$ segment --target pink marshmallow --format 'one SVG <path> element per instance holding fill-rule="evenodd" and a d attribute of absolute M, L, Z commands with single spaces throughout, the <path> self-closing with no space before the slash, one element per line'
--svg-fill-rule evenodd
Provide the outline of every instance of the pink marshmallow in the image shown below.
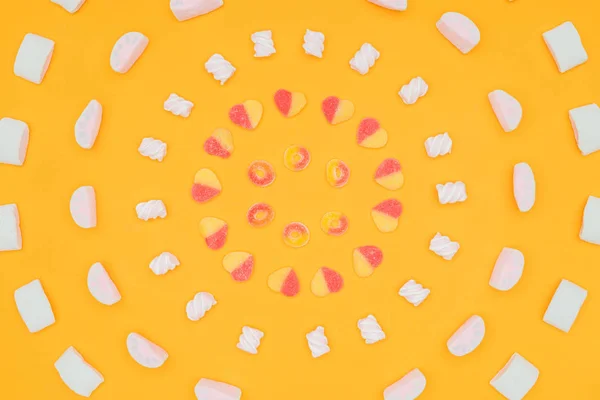
<path fill-rule="evenodd" d="M 163 349 L 137 333 L 130 333 L 127 338 L 127 349 L 132 358 L 139 364 L 147 368 L 157 368 L 163 365 L 168 357 L 168 353 Z"/>
<path fill-rule="evenodd" d="M 502 90 L 496 90 L 489 93 L 488 97 L 494 112 L 504 131 L 506 132 L 510 132 L 516 129 L 520 124 L 522 117 L 522 108 L 519 102 L 513 96 Z"/>
<path fill-rule="evenodd" d="M 99 131 L 102 118 L 102 106 L 97 100 L 91 100 L 88 104 L 75 124 L 75 135 L 76 141 L 79 145 L 81 147 L 85 149 L 91 149 L 95 142 Z"/>
<path fill-rule="evenodd" d="M 447 342 L 447 346 L 451 354 L 461 357 L 468 354 L 475 350 L 479 346 L 483 339 L 485 334 L 485 324 L 483 319 L 477 315 L 473 315 L 457 330 Z"/>
<path fill-rule="evenodd" d="M 497 259 L 489 282 L 490 286 L 501 291 L 507 291 L 514 287 L 519 281 L 523 272 L 525 259 L 522 252 L 518 250 L 510 248 L 504 248 Z"/>
<path fill-rule="evenodd" d="M 241 400 L 242 391 L 238 388 L 232 385 L 204 378 L 202 377 L 195 387 L 195 394 L 198 400 Z"/>
<path fill-rule="evenodd" d="M 117 288 L 105 269 L 100 263 L 94 263 L 89 270 L 87 280 L 88 288 L 93 297 L 101 303 L 105 305 L 112 305 L 120 301 L 121 296 Z"/>
<path fill-rule="evenodd" d="M 527 163 L 522 162 L 514 165 L 513 180 L 513 190 L 515 199 L 518 207 L 521 212 L 528 212 L 534 205 L 536 198 L 536 184 L 534 175 L 532 169 Z"/>
<path fill-rule="evenodd" d="M 96 213 L 96 200 L 94 188 L 90 186 L 84 186 L 77 189 L 73 194 L 70 201 L 70 209 L 71 215 L 75 223 L 82 228 L 87 229 L 95 227 L 97 222 Z"/>
<path fill-rule="evenodd" d="M 469 53 L 480 41 L 480 32 L 476 25 L 467 17 L 457 12 L 445 12 L 437 22 L 436 26 L 442 35 L 448 40 L 464 54 Z"/>
<path fill-rule="evenodd" d="M 422 394 L 426 386 L 426 379 L 422 372 L 418 369 L 413 369 L 398 381 L 388 387 L 384 391 L 384 400 L 414 400 Z"/>
<path fill-rule="evenodd" d="M 120 37 L 114 46 L 110 58 L 110 64 L 112 69 L 116 72 L 124 74 L 124 73 L 128 72 L 144 51 L 149 43 L 149 39 L 141 33 L 137 32 L 129 32 Z"/>
<path fill-rule="evenodd" d="M 171 10 L 175 16 L 179 21 L 183 21 L 202 15 L 209 13 L 223 6 L 223 0 L 170 0 L 170 6 Z"/>

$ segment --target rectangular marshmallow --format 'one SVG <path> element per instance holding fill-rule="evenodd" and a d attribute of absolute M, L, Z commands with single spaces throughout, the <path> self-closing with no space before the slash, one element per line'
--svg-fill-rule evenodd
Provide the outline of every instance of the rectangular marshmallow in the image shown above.
<path fill-rule="evenodd" d="M 42 286 L 40 281 L 37 279 L 21 287 L 15 291 L 14 296 L 17 308 L 24 322 L 31 333 L 37 332 L 55 323 L 55 318 L 51 306 Z"/>
<path fill-rule="evenodd" d="M 202 377 L 195 387 L 195 394 L 198 400 L 241 400 L 242 391 L 238 388 L 232 385 L 204 378 Z"/>
<path fill-rule="evenodd" d="M 508 362 L 496 375 L 490 382 L 495 389 L 506 398 L 510 400 L 522 400 L 535 384 L 539 376 L 539 370 L 532 364 L 524 358 L 519 353 L 514 353 Z"/>
<path fill-rule="evenodd" d="M 85 0 L 51 0 L 51 2 L 61 6 L 62 7 L 67 11 L 72 14 L 79 10 L 81 6 L 85 3 Z"/>
<path fill-rule="evenodd" d="M 73 347 L 69 347 L 54 364 L 55 367 L 64 383 L 75 393 L 84 397 L 90 397 L 92 393 L 104 380 L 103 376 L 94 368 L 86 362 L 79 352 Z"/>
<path fill-rule="evenodd" d="M 560 72 L 563 73 L 577 66 L 582 64 L 588 60 L 588 56 L 582 43 L 578 32 L 572 22 L 568 21 L 544 33 L 543 38 L 555 61 Z"/>
<path fill-rule="evenodd" d="M 569 113 L 570 120 L 577 144 L 581 152 L 584 156 L 588 155 L 596 151 L 600 150 L 600 109 L 597 104 L 589 104 L 584 106 L 578 107 L 570 110 Z"/>
<path fill-rule="evenodd" d="M 559 285 L 545 313 L 543 321 L 567 333 L 569 332 L 587 296 L 587 291 L 579 286 L 565 279 L 563 279 Z"/>
<path fill-rule="evenodd" d="M 582 223 L 580 231 L 580 239 L 589 243 L 600 245 L 600 198 L 592 196 L 589 196 L 584 210 Z"/>
<path fill-rule="evenodd" d="M 49 66 L 53 53 L 55 43 L 51 40 L 35 34 L 29 33 L 25 36 L 18 51 L 14 65 L 14 74 L 36 84 L 40 84 L 44 77 Z"/>
<path fill-rule="evenodd" d="M 22 250 L 22 242 L 20 226 L 19 212 L 16 204 L 0 205 L 0 251 Z"/>
<path fill-rule="evenodd" d="M 0 121 L 0 163 L 15 165 L 20 166 L 24 164 L 29 141 L 29 126 L 24 122 L 10 118 L 2 118 Z"/>

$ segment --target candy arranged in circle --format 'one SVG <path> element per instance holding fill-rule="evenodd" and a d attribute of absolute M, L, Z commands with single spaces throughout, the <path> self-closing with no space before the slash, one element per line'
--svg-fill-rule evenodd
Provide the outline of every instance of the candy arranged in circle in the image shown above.
<path fill-rule="evenodd" d="M 397 228 L 399 218 L 402 213 L 402 205 L 397 199 L 389 199 L 380 203 L 374 207 L 371 212 L 372 218 L 376 226 L 380 231 L 385 233 L 392 232 Z"/>
<path fill-rule="evenodd" d="M 228 226 L 226 222 L 217 218 L 211 217 L 204 217 L 200 222 L 200 232 L 202 236 L 205 240 L 206 244 L 210 249 L 217 250 L 223 247 L 226 241 L 228 233 Z"/>
<path fill-rule="evenodd" d="M 235 105 L 229 110 L 229 119 L 235 124 L 245 129 L 252 130 L 256 128 L 260 122 L 263 112 L 263 107 L 261 103 L 255 100 L 248 100 L 243 103 Z"/>
<path fill-rule="evenodd" d="M 365 118 L 360 123 L 357 132 L 357 141 L 358 145 L 367 148 L 376 149 L 384 147 L 387 143 L 388 139 L 388 134 L 386 130 L 382 128 L 377 120 L 373 118 Z"/>
<path fill-rule="evenodd" d="M 329 235 L 336 236 L 341 236 L 347 231 L 348 227 L 348 219 L 346 215 L 340 212 L 327 212 L 322 218 L 321 223 L 321 227 L 324 232 Z"/>
<path fill-rule="evenodd" d="M 267 225 L 273 221 L 275 214 L 273 208 L 269 204 L 263 203 L 257 203 L 250 207 L 247 213 L 247 219 L 250 225 L 254 227 L 263 227 Z"/>
<path fill-rule="evenodd" d="M 306 103 L 306 98 L 304 94 L 299 92 L 291 92 L 284 89 L 280 89 L 275 93 L 274 98 L 275 103 L 279 111 L 286 117 L 292 117 L 298 114 L 305 107 Z"/>
<path fill-rule="evenodd" d="M 285 226 L 283 233 L 283 239 L 286 244 L 291 247 L 298 248 L 305 246 L 309 241 L 310 237 L 310 233 L 308 228 L 303 224 L 299 222 L 293 222 Z"/>
<path fill-rule="evenodd" d="M 211 170 L 206 168 L 198 171 L 194 178 L 194 183 L 192 187 L 192 198 L 197 202 L 202 203 L 211 199 L 220 194 L 222 187 L 220 182 L 215 173 Z"/>
<path fill-rule="evenodd" d="M 261 160 L 258 160 L 251 163 L 248 169 L 248 176 L 251 182 L 258 186 L 262 187 L 266 187 L 272 184 L 276 176 L 275 171 L 272 165 L 265 161 Z"/>
<path fill-rule="evenodd" d="M 391 190 L 395 190 L 399 189 L 403 186 L 404 182 L 404 177 L 401 168 L 400 162 L 397 159 L 391 158 L 386 159 L 380 164 L 375 173 L 375 180 L 378 184 L 387 189 Z"/>
<path fill-rule="evenodd" d="M 333 187 L 340 188 L 346 185 L 349 179 L 350 175 L 350 169 L 344 161 L 337 159 L 332 159 L 327 163 L 326 170 L 326 178 L 328 183 Z"/>
<path fill-rule="evenodd" d="M 325 99 L 322 104 L 322 110 L 324 114 L 326 119 L 330 124 L 335 125 L 344 122 L 348 120 L 353 116 L 355 109 L 354 105 L 351 101 L 339 99 L 339 98 L 334 96 L 330 96 Z"/>
<path fill-rule="evenodd" d="M 204 145 L 204 149 L 207 154 L 219 157 L 225 159 L 230 157 L 234 149 L 233 140 L 231 133 L 227 129 L 219 128 L 214 130 L 210 137 L 205 141 Z"/>
<path fill-rule="evenodd" d="M 340 291 L 343 287 L 344 282 L 342 276 L 337 272 L 327 267 L 323 267 L 318 270 L 313 279 L 311 283 L 311 291 L 317 296 L 322 297 L 326 296 L 331 293 L 335 293 Z"/>
<path fill-rule="evenodd" d="M 268 284 L 269 288 L 276 292 L 280 293 L 288 297 L 293 297 L 298 293 L 300 289 L 299 282 L 296 272 L 291 267 L 287 267 L 278 270 L 272 273 L 268 278 Z"/>
<path fill-rule="evenodd" d="M 285 150 L 284 155 L 284 164 L 286 168 L 290 170 L 295 172 L 303 170 L 308 166 L 311 160 L 310 154 L 306 148 L 301 146 L 296 145 L 292 145 Z"/>
<path fill-rule="evenodd" d="M 227 254 L 223 259 L 222 263 L 225 270 L 229 272 L 235 281 L 242 282 L 249 280 L 252 274 L 254 266 L 254 259 L 253 255 L 247 252 L 236 251 Z"/>
<path fill-rule="evenodd" d="M 353 253 L 353 264 L 356 274 L 361 277 L 369 277 L 374 271 L 383 261 L 383 253 L 380 248 L 373 246 L 362 246 L 355 249 Z"/>

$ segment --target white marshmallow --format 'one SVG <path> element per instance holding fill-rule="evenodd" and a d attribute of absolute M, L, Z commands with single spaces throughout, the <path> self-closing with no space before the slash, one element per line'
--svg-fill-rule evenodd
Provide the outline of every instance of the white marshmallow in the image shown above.
<path fill-rule="evenodd" d="M 568 21 L 544 33 L 543 38 L 555 61 L 560 72 L 563 73 L 575 67 L 584 63 L 588 60 L 588 56 L 582 43 L 578 32 L 572 22 Z"/>
<path fill-rule="evenodd" d="M 163 252 L 152 260 L 149 266 L 149 268 L 153 271 L 155 275 L 163 275 L 170 271 L 175 269 L 180 263 L 176 256 L 171 253 L 167 252 Z"/>
<path fill-rule="evenodd" d="M 232 385 L 221 382 L 210 380 L 211 379 L 202 378 L 196 385 L 194 390 L 197 400 L 241 400 L 242 390 Z"/>
<path fill-rule="evenodd" d="M 217 54 L 213 54 L 205 64 L 205 68 L 207 72 L 213 75 L 214 79 L 220 81 L 220 85 L 224 85 L 227 80 L 230 79 L 236 70 L 236 68 L 220 54 L 216 53 Z"/>
<path fill-rule="evenodd" d="M 459 242 L 453 242 L 448 236 L 444 236 L 439 232 L 431 239 L 429 249 L 436 254 L 446 260 L 451 260 L 453 258 L 460 248 Z"/>
<path fill-rule="evenodd" d="M 87 0 L 51 0 L 51 2 L 61 6 L 62 7 L 67 11 L 72 14 L 78 11 L 85 2 Z"/>
<path fill-rule="evenodd" d="M 76 224 L 82 228 L 87 229 L 96 227 L 97 222 L 96 207 L 96 198 L 94 188 L 91 186 L 82 186 L 74 191 L 70 201 L 70 210 L 72 218 Z"/>
<path fill-rule="evenodd" d="M 469 53 L 480 41 L 480 32 L 477 26 L 468 17 L 456 12 L 446 12 L 441 16 L 440 20 L 437 21 L 436 26 L 440 33 L 464 54 Z"/>
<path fill-rule="evenodd" d="M 97 370 L 87 363 L 78 351 L 73 347 L 69 347 L 59 358 L 54 365 L 64 383 L 75 393 L 84 397 L 90 397 L 94 390 L 96 390 L 100 384 L 104 382 L 104 378 Z"/>
<path fill-rule="evenodd" d="M 252 327 L 244 326 L 242 329 L 242 333 L 239 338 L 239 341 L 237 345 L 237 348 L 251 354 L 258 354 L 258 348 L 261 344 L 261 340 L 264 336 L 264 333 L 261 331 Z"/>
<path fill-rule="evenodd" d="M 426 378 L 420 370 L 416 368 L 409 372 L 398 381 L 388 387 L 384 391 L 384 400 L 413 400 L 419 397 L 425 389 L 426 385 Z"/>
<path fill-rule="evenodd" d="M 0 163 L 9 164 L 19 166 L 24 164 L 28 147 L 29 139 L 29 126 L 24 122 L 6 117 L 1 119 L 0 120 Z"/>
<path fill-rule="evenodd" d="M 177 116 L 181 116 L 186 119 L 191 113 L 194 103 L 183 98 L 172 92 L 169 97 L 164 103 L 164 107 L 165 111 L 168 111 Z"/>
<path fill-rule="evenodd" d="M 46 73 L 52 58 L 55 43 L 51 40 L 35 34 L 29 33 L 25 36 L 18 51 L 14 65 L 14 74 L 33 83 L 40 84 Z"/>
<path fill-rule="evenodd" d="M 223 0 L 170 0 L 170 6 L 171 10 L 179 22 L 180 21 L 184 21 L 202 15 L 209 13 L 223 6 Z"/>
<path fill-rule="evenodd" d="M 307 29 L 304 37 L 304 41 L 303 48 L 306 54 L 319 58 L 323 58 L 324 45 L 325 37 L 323 33 L 314 31 Z"/>
<path fill-rule="evenodd" d="M 435 136 L 429 137 L 425 142 L 425 146 L 427 154 L 430 158 L 435 158 L 439 156 L 443 156 L 451 153 L 453 143 L 451 138 L 449 137 L 448 133 L 443 133 Z"/>
<path fill-rule="evenodd" d="M 567 333 L 569 332 L 587 296 L 587 291 L 579 286 L 565 279 L 563 279 L 556 290 L 543 318 L 545 322 Z"/>
<path fill-rule="evenodd" d="M 272 38 L 272 31 L 268 30 L 256 32 L 251 35 L 251 39 L 254 44 L 254 50 L 255 52 L 254 57 L 260 58 L 265 57 L 269 57 L 276 52 Z"/>
<path fill-rule="evenodd" d="M 461 180 L 456 182 L 449 182 L 444 184 L 440 184 L 436 185 L 436 189 L 438 194 L 438 199 L 441 205 L 448 204 L 452 204 L 466 201 L 467 197 L 466 190 L 466 185 Z"/>
<path fill-rule="evenodd" d="M 535 384 L 539 376 L 539 372 L 537 368 L 518 353 L 514 353 L 508 362 L 496 375 L 490 382 L 490 385 L 506 398 L 510 400 L 522 400 Z"/>
<path fill-rule="evenodd" d="M 130 333 L 127 338 L 127 348 L 130 355 L 138 364 L 147 368 L 158 368 L 164 364 L 168 357 L 168 353 L 163 349 L 137 333 Z"/>
<path fill-rule="evenodd" d="M 110 60 L 110 66 L 115 72 L 123 74 L 128 72 L 143 53 L 149 43 L 149 39 L 141 33 L 137 32 L 129 32 L 120 37 L 115 44 L 111 53 Z"/>
<path fill-rule="evenodd" d="M 582 223 L 579 236 L 581 240 L 594 244 L 600 245 L 600 198 L 589 196 L 584 210 Z"/>
<path fill-rule="evenodd" d="M 188 318 L 192 321 L 197 321 L 204 317 L 205 315 L 217 302 L 212 294 L 207 292 L 200 292 L 195 295 L 193 299 L 188 302 L 186 306 L 186 313 Z"/>
<path fill-rule="evenodd" d="M 532 168 L 526 163 L 522 162 L 514 165 L 513 180 L 513 193 L 518 207 L 521 212 L 528 212 L 534 206 L 536 198 L 536 183 Z"/>
<path fill-rule="evenodd" d="M 600 150 L 600 109 L 597 104 L 594 103 L 572 109 L 569 112 L 569 116 L 577 144 L 581 153 L 585 156 L 597 151 Z"/>
<path fill-rule="evenodd" d="M 153 160 L 158 160 L 156 161 L 162 162 L 167 152 L 167 144 L 160 140 L 149 137 L 143 139 L 138 149 L 138 151 L 140 154 Z"/>
<path fill-rule="evenodd" d="M 20 227 L 20 220 L 17 204 L 0 205 L 0 251 L 7 251 L 22 250 L 22 239 Z"/>
<path fill-rule="evenodd" d="M 503 291 L 507 291 L 514 287 L 517 284 L 521 277 L 524 269 L 524 257 L 522 252 L 516 249 L 508 248 L 503 248 L 496 261 L 489 283 L 489 285 L 498 290 Z"/>
<path fill-rule="evenodd" d="M 420 77 L 415 77 L 407 84 L 403 86 L 398 94 L 401 98 L 405 104 L 410 105 L 415 103 L 419 98 L 424 96 L 428 91 L 428 86 L 426 82 Z"/>
<path fill-rule="evenodd" d="M 91 149 L 96 141 L 102 120 L 102 113 L 103 111 L 102 106 L 97 100 L 91 100 L 81 114 L 75 125 L 75 138 L 78 145 L 85 149 Z"/>
<path fill-rule="evenodd" d="M 328 340 L 324 332 L 324 327 L 318 326 L 316 329 L 306 334 L 307 342 L 313 358 L 318 358 L 325 354 L 330 352 L 330 348 L 328 344 Z"/>
<path fill-rule="evenodd" d="M 17 308 L 21 316 L 29 331 L 33 333 L 40 331 L 49 326 L 55 323 L 55 319 L 52 308 L 39 279 L 37 279 L 15 290 L 14 297 Z"/>
<path fill-rule="evenodd" d="M 425 289 L 422 285 L 411 279 L 404 284 L 401 288 L 398 294 L 406 299 L 410 303 L 417 307 L 427 298 L 430 293 L 430 289 Z"/>
<path fill-rule="evenodd" d="M 495 114 L 504 131 L 506 132 L 510 132 L 516 129 L 520 124 L 522 117 L 522 107 L 518 101 L 513 96 L 502 90 L 494 90 L 487 95 Z"/>
<path fill-rule="evenodd" d="M 447 346 L 451 354 L 461 357 L 474 351 L 479 346 L 483 339 L 485 334 L 485 324 L 483 319 L 477 315 L 473 315 L 457 330 L 447 342 Z"/>
<path fill-rule="evenodd" d="M 357 325 L 360 331 L 362 338 L 364 339 L 366 344 L 373 344 L 385 339 L 386 335 L 379 324 L 376 318 L 372 315 L 368 315 L 368 316 L 358 321 Z"/>
<path fill-rule="evenodd" d="M 147 221 L 151 219 L 166 218 L 167 214 L 166 206 L 162 200 L 149 200 L 151 201 L 143 202 L 139 203 L 136 208 L 137 217 L 142 220 Z"/>
<path fill-rule="evenodd" d="M 350 61 L 350 65 L 352 69 L 358 72 L 362 75 L 364 75 L 369 72 L 370 68 L 374 65 L 375 61 L 380 57 L 380 53 L 369 43 L 364 43 L 359 50 L 355 53 L 354 57 Z"/>
<path fill-rule="evenodd" d="M 381 7 L 396 11 L 405 11 L 407 8 L 407 0 L 367 0 L 370 2 Z"/>
<path fill-rule="evenodd" d="M 102 304 L 110 306 L 120 301 L 121 300 L 121 296 L 116 286 L 101 263 L 95 263 L 90 268 L 88 272 L 87 281 L 88 289 L 95 299 Z"/>

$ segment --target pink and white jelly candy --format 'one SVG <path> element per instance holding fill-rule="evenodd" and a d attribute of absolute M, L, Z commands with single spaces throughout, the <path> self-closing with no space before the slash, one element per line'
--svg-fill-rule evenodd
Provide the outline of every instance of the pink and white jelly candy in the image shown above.
<path fill-rule="evenodd" d="M 157 368 L 163 365 L 168 357 L 168 353 L 163 349 L 137 333 L 130 333 L 127 338 L 127 348 L 130 355 L 137 363 L 147 368 Z"/>
<path fill-rule="evenodd" d="M 223 6 L 223 0 L 170 0 L 170 6 L 171 10 L 177 19 L 179 21 L 183 21 L 202 15 L 209 13 Z"/>
<path fill-rule="evenodd" d="M 75 124 L 75 139 L 79 146 L 85 149 L 91 149 L 95 143 L 100 127 L 102 119 L 102 106 L 97 100 L 91 100 L 86 107 Z"/>
<path fill-rule="evenodd" d="M 520 124 L 522 117 L 522 108 L 519 102 L 513 96 L 502 90 L 494 90 L 487 95 L 495 114 L 504 131 L 506 132 L 510 132 L 516 129 Z"/>
<path fill-rule="evenodd" d="M 501 291 L 508 291 L 517 284 L 521 277 L 524 269 L 524 257 L 522 252 L 518 250 L 510 248 L 504 248 L 497 259 L 489 282 L 490 286 Z"/>
<path fill-rule="evenodd" d="M 195 387 L 195 394 L 198 400 L 241 400 L 242 391 L 238 388 L 232 385 L 204 378 L 202 377 Z"/>
<path fill-rule="evenodd" d="M 480 32 L 477 26 L 468 17 L 456 12 L 445 12 L 437 22 L 436 26 L 440 33 L 464 54 L 469 53 L 480 41 Z"/>
<path fill-rule="evenodd" d="M 388 387 L 384 391 L 384 400 L 414 400 L 422 394 L 426 386 L 426 379 L 422 372 L 418 369 L 413 369 L 398 381 Z"/>
<path fill-rule="evenodd" d="M 121 296 L 117 288 L 105 269 L 101 263 L 95 263 L 89 268 L 87 280 L 88 288 L 93 297 L 101 303 L 105 305 L 112 305 L 120 301 Z"/>
<path fill-rule="evenodd" d="M 90 186 L 84 186 L 75 190 L 70 200 L 70 213 L 75 223 L 82 228 L 87 229 L 95 227 L 97 222 L 96 213 L 96 200 L 94 188 Z"/>
<path fill-rule="evenodd" d="M 112 69 L 116 72 L 124 74 L 124 73 L 128 72 L 144 51 L 149 43 L 149 39 L 141 33 L 137 32 L 129 32 L 120 37 L 114 46 L 110 58 L 110 64 Z"/>
<path fill-rule="evenodd" d="M 536 198 L 536 181 L 531 167 L 526 162 L 522 162 L 514 165 L 513 180 L 513 192 L 518 207 L 521 212 L 528 212 L 534 205 Z"/>
<path fill-rule="evenodd" d="M 447 342 L 447 346 L 451 354 L 461 357 L 468 354 L 475 350 L 479 346 L 483 339 L 485 334 L 485 324 L 483 319 L 477 315 L 473 315 L 457 330 Z"/>

